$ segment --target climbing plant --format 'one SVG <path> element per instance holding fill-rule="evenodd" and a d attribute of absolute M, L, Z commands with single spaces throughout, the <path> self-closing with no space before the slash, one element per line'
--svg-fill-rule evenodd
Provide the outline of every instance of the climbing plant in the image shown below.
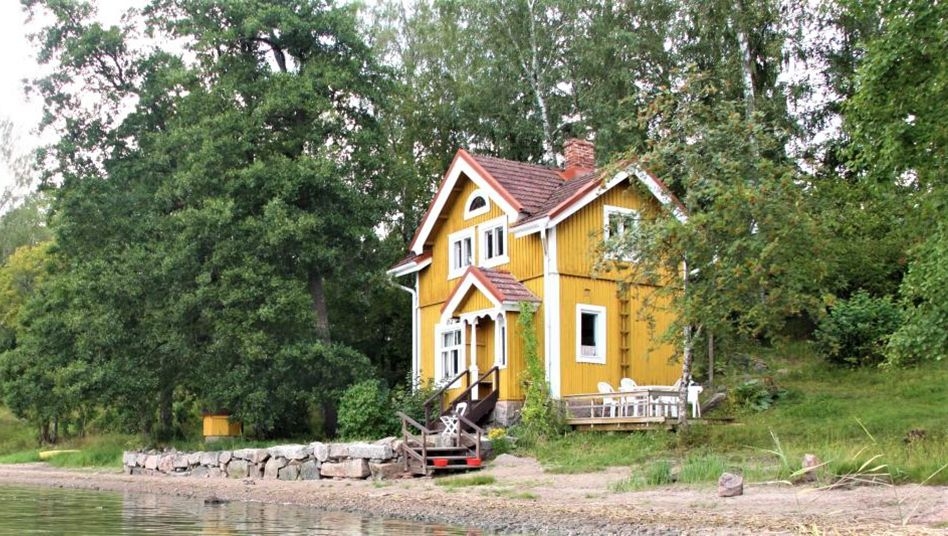
<path fill-rule="evenodd" d="M 526 367 L 522 375 L 522 381 L 525 387 L 525 398 L 520 421 L 520 437 L 528 442 L 559 435 L 565 430 L 565 420 L 561 406 L 551 396 L 543 365 L 540 360 L 536 332 L 534 308 L 531 304 L 521 302 L 518 322 Z"/>

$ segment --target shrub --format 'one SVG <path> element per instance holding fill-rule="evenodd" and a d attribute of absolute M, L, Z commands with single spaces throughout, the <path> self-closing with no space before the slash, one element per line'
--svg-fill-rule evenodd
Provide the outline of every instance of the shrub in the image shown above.
<path fill-rule="evenodd" d="M 902 319 L 900 310 L 890 297 L 874 297 L 863 291 L 859 291 L 847 300 L 839 301 L 819 324 L 815 334 L 815 339 L 818 352 L 829 362 L 839 365 L 857 366 L 876 365 L 883 362 L 885 349 L 888 339 L 900 326 Z"/>
<path fill-rule="evenodd" d="M 736 406 L 741 407 L 755 411 L 763 411 L 770 408 L 774 403 L 785 395 L 787 392 L 776 385 L 772 378 L 767 377 L 764 380 L 756 379 L 749 380 L 731 389 L 730 394 L 732 401 Z"/>
<path fill-rule="evenodd" d="M 428 379 L 425 383 L 418 380 L 414 381 L 410 374 L 404 383 L 397 385 L 391 392 L 391 403 L 392 413 L 400 411 L 404 413 L 418 422 L 424 424 L 424 401 L 433 395 L 437 390 L 432 379 Z M 418 387 L 413 389 L 413 385 Z"/>
<path fill-rule="evenodd" d="M 389 404 L 389 391 L 378 379 L 369 379 L 351 385 L 344 393 L 339 401 L 338 415 L 339 433 L 342 437 L 351 439 L 378 438 L 393 435 L 396 431 L 398 426 L 394 412 Z"/>

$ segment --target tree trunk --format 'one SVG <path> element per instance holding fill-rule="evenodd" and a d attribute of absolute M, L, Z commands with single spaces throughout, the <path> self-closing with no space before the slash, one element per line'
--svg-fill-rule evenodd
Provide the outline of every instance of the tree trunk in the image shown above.
<path fill-rule="evenodd" d="M 161 390 L 159 404 L 159 429 L 158 433 L 161 439 L 170 439 L 173 435 L 173 392 L 171 388 L 165 388 Z"/>
<path fill-rule="evenodd" d="M 312 301 L 312 309 L 316 333 L 319 338 L 326 342 L 330 342 L 330 334 L 328 313 L 324 288 L 324 279 L 321 273 L 315 272 L 311 272 L 309 276 L 309 289 Z"/>

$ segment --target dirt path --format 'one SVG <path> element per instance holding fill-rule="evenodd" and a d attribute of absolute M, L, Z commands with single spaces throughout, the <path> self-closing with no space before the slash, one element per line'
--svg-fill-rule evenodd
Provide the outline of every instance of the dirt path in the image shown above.
<path fill-rule="evenodd" d="M 0 465 L 0 483 L 179 495 L 200 500 L 213 495 L 222 499 L 282 503 L 452 524 L 508 533 L 589 535 L 617 534 L 948 534 L 948 487 L 918 486 L 877 486 L 828 491 L 775 484 L 746 485 L 744 496 L 726 499 L 718 498 L 713 487 L 672 486 L 644 491 L 617 493 L 610 486 L 627 476 L 627 469 L 615 468 L 599 473 L 564 475 L 545 473 L 533 459 L 501 456 L 479 474 L 494 476 L 494 484 L 448 489 L 424 478 L 383 482 L 328 480 L 294 482 L 133 476 L 118 473 L 52 469 L 44 464 Z"/>

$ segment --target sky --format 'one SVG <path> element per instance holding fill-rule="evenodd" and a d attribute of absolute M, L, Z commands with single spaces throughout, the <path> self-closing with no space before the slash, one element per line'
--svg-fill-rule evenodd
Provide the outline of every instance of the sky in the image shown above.
<path fill-rule="evenodd" d="M 0 0 L 0 48 L 3 52 L 0 56 L 0 118 L 14 122 L 14 154 L 25 154 L 37 147 L 41 141 L 36 130 L 36 126 L 41 118 L 42 112 L 41 103 L 35 98 L 28 100 L 24 93 L 23 86 L 23 79 L 36 77 L 42 72 L 35 59 L 36 55 L 26 35 L 37 30 L 36 23 L 26 26 L 26 16 L 22 9 L 18 0 Z M 145 0 L 98 0 L 99 19 L 108 24 L 117 23 L 122 12 L 130 6 L 143 4 Z M 0 193 L 14 185 L 14 178 L 4 162 L 0 162 Z"/>
<path fill-rule="evenodd" d="M 5 51 L 0 56 L 0 117 L 14 122 L 14 139 L 17 153 L 27 152 L 38 144 L 37 138 L 29 134 L 41 116 L 41 105 L 37 102 L 27 102 L 22 87 L 22 79 L 35 75 L 38 72 L 34 55 L 27 40 L 23 14 L 18 1 L 10 0 L 1 0 L 0 5 L 0 50 Z M 0 192 L 13 185 L 13 178 L 4 164 L 0 162 Z"/>

